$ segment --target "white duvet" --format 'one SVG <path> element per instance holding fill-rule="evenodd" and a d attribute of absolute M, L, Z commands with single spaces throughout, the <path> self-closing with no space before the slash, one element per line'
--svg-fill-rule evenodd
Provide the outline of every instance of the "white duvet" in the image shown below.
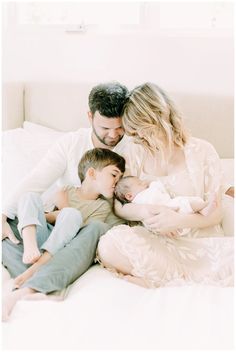
<path fill-rule="evenodd" d="M 170 287 L 154 289 L 146 289 L 127 282 L 115 276 L 99 266 L 95 265 L 79 279 L 72 287 L 67 298 L 63 301 L 19 301 L 16 306 L 9 322 L 3 324 L 3 349 L 78 349 L 218 349 L 228 349 L 233 348 L 234 339 L 233 330 L 233 288 L 221 288 L 199 285 L 180 287 Z M 5 289 L 7 286 L 7 281 L 5 281 Z"/>

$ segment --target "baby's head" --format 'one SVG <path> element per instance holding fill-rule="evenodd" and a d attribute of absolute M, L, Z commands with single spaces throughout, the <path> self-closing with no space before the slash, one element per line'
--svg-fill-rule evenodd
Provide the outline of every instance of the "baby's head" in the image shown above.
<path fill-rule="evenodd" d="M 138 177 L 132 176 L 125 176 L 120 179 L 116 185 L 114 194 L 117 199 L 123 204 L 127 203 L 132 202 L 136 195 L 147 188 L 148 188 L 148 183 L 145 181 L 140 180 Z"/>
<path fill-rule="evenodd" d="M 78 166 L 78 174 L 80 178 L 82 185 L 85 181 L 88 186 L 92 188 L 97 192 L 107 198 L 112 198 L 114 192 L 115 186 L 125 170 L 125 159 L 118 154 L 108 149 L 100 148 L 95 148 L 86 152 L 81 159 Z"/>

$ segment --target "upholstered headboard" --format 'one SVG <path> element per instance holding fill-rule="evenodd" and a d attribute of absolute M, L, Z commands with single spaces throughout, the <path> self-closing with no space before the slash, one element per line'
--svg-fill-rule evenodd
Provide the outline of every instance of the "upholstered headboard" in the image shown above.
<path fill-rule="evenodd" d="M 88 107 L 88 96 L 91 88 L 98 83 L 60 82 L 29 82 L 23 83 L 9 82 L 3 84 L 3 130 L 21 127 L 24 121 L 30 121 L 36 123 L 62 131 L 71 131 L 83 127 L 89 126 L 87 115 Z M 175 102 L 177 107 L 182 113 L 187 125 L 194 136 L 205 139 L 212 143 L 215 147 L 221 158 L 233 158 L 234 142 L 234 114 L 233 97 L 227 96 L 221 96 L 192 94 L 181 92 L 168 92 L 171 97 Z"/>

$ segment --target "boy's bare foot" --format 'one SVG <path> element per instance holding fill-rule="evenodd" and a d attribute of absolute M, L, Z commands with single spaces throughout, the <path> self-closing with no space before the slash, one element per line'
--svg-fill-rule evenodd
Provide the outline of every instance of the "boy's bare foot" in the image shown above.
<path fill-rule="evenodd" d="M 15 288 L 18 288 L 36 272 L 40 267 L 41 266 L 47 262 L 52 258 L 52 256 L 49 252 L 45 251 L 36 262 L 32 265 L 24 272 L 15 278 L 14 281 Z"/>
<path fill-rule="evenodd" d="M 39 258 L 41 254 L 38 247 L 36 237 L 36 229 L 35 225 L 29 225 L 22 230 L 22 235 L 24 247 L 23 259 L 22 260 L 24 264 L 32 264 L 36 262 Z"/>
<path fill-rule="evenodd" d="M 27 247 L 27 250 L 25 247 L 24 251 L 23 258 L 22 260 L 24 264 L 32 264 L 34 263 L 40 258 L 41 254 L 38 248 L 31 248 L 31 249 Z"/>
<path fill-rule="evenodd" d="M 30 268 L 26 270 L 26 271 L 19 275 L 14 279 L 14 287 L 17 288 L 18 288 L 23 285 L 23 283 L 27 280 L 33 275 L 36 270 L 31 270 L 32 267 L 30 267 Z"/>
<path fill-rule="evenodd" d="M 7 321 L 9 318 L 14 307 L 18 300 L 20 300 L 25 296 L 31 294 L 35 292 L 33 289 L 29 288 L 21 288 L 23 289 L 16 290 L 11 292 L 4 297 L 6 298 L 3 298 L 2 307 L 2 321 Z"/>
<path fill-rule="evenodd" d="M 217 199 L 217 195 L 215 194 L 213 194 L 209 200 L 209 201 L 206 207 L 205 207 L 200 211 L 198 212 L 201 214 L 205 216 L 207 216 L 213 212 L 217 207 L 218 203 Z"/>

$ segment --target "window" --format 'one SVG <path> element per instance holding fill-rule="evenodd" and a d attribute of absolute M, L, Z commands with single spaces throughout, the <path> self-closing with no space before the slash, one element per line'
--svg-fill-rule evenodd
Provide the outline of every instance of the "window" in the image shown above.
<path fill-rule="evenodd" d="M 36 1 L 34 2 L 5 2 L 3 8 L 3 21 L 4 29 L 16 31 L 24 31 L 32 33 L 45 33 L 46 36 L 50 33 L 73 32 L 103 33 L 122 32 L 148 32 L 162 36 L 166 35 L 171 36 L 188 35 L 186 36 L 199 35 L 232 35 L 233 31 L 233 3 L 230 1 L 227 2 L 219 1 L 186 2 L 180 1 L 171 2 L 167 1 L 146 1 L 140 2 L 132 1 L 128 2 L 124 1 L 116 2 L 99 2 L 82 1 L 45 2 Z"/>
<path fill-rule="evenodd" d="M 232 3 L 228 2 L 222 2 L 216 1 L 214 2 L 192 2 L 188 3 L 184 2 L 168 2 L 160 4 L 160 27 L 163 29 L 172 29 L 181 30 L 187 28 L 191 30 L 198 29 L 231 28 L 233 21 L 233 10 Z"/>
<path fill-rule="evenodd" d="M 78 25 L 81 24 L 88 26 L 95 25 L 101 27 L 109 27 L 127 25 L 139 25 L 140 23 L 141 3 L 137 2 L 120 2 L 122 3 L 114 2 L 22 2 L 20 3 L 12 3 L 12 11 L 15 11 L 15 21 L 17 25 L 58 26 Z"/>

